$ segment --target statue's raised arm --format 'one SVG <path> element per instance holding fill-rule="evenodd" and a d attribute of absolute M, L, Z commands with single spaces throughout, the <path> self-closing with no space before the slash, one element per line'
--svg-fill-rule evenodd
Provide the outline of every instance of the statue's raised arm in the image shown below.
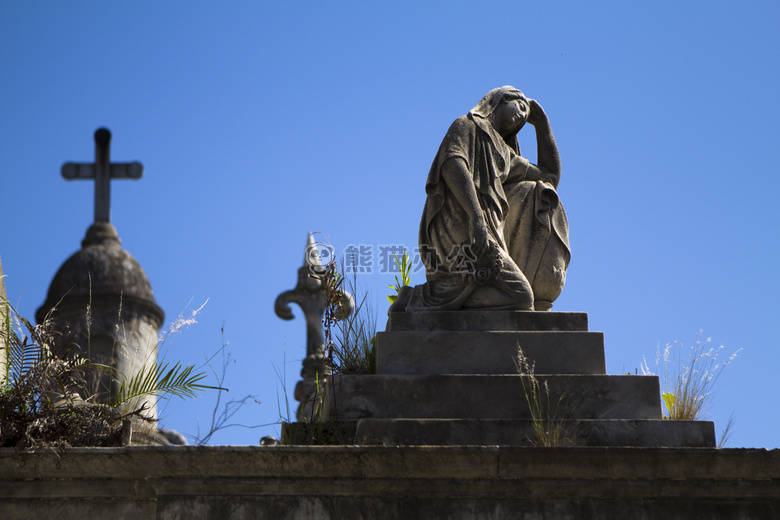
<path fill-rule="evenodd" d="M 427 198 L 420 227 L 419 242 L 422 259 L 426 267 L 426 283 L 403 292 L 390 312 L 475 309 L 549 310 L 563 287 L 570 256 L 567 219 L 556 193 L 561 171 L 559 154 L 548 118 L 540 104 L 513 87 L 506 86 L 489 92 L 469 113 L 455 120 L 443 140 L 429 173 L 426 185 Z M 538 164 L 532 164 L 520 154 L 517 135 L 527 121 L 535 127 L 537 138 Z"/>
<path fill-rule="evenodd" d="M 561 163 L 557 145 L 547 116 L 540 104 L 535 100 L 529 98 L 530 113 L 527 122 L 535 127 L 537 142 L 537 165 L 533 165 L 529 172 L 528 180 L 541 180 L 551 183 L 556 190 L 560 181 L 561 171 Z"/>

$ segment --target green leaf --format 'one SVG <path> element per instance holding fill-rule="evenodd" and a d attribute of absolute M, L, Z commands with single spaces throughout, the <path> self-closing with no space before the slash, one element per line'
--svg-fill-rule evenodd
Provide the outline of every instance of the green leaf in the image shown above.
<path fill-rule="evenodd" d="M 405 250 L 403 254 L 401 263 L 399 266 L 402 275 L 403 285 L 405 286 L 409 286 L 411 282 L 411 270 L 412 266 L 409 257 L 408 252 Z M 397 256 L 396 258 L 396 263 L 398 263 Z"/>
<path fill-rule="evenodd" d="M 662 398 L 667 409 L 670 415 L 673 415 L 676 400 L 676 396 L 670 392 L 662 392 Z"/>
<path fill-rule="evenodd" d="M 396 253 L 394 255 L 394 259 L 401 275 L 400 281 L 397 275 L 394 276 L 395 281 L 395 285 L 388 285 L 388 287 L 396 291 L 396 295 L 389 295 L 388 300 L 392 303 L 394 302 L 402 287 L 410 286 L 411 282 L 411 273 L 412 265 L 407 251 L 405 249 L 400 261 Z"/>

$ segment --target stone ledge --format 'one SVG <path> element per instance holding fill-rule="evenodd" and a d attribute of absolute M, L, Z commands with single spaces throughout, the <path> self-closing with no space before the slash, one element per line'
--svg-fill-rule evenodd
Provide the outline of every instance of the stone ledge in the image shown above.
<path fill-rule="evenodd" d="M 367 418 L 466 418 L 489 419 L 531 419 L 523 381 L 531 391 L 528 376 L 504 375 L 334 375 L 326 395 L 327 414 L 339 420 L 355 420 Z M 565 375 L 538 375 L 539 384 L 548 384 L 550 407 L 560 407 L 560 415 L 566 418 L 599 419 L 662 419 L 659 384 L 657 376 Z"/>
<path fill-rule="evenodd" d="M 540 374 L 606 374 L 603 332 L 509 332 L 454 332 L 450 331 L 424 332 L 405 331 L 401 332 L 381 332 L 377 334 L 376 362 L 377 374 L 517 374 L 517 347 L 521 346 L 526 357 L 535 364 L 535 373 Z"/>
<path fill-rule="evenodd" d="M 608 519 L 645 518 L 681 519 L 700 518 L 779 518 L 780 510 L 780 450 L 743 450 L 638 448 L 350 447 L 282 447 L 147 447 L 51 450 L 18 454 L 11 449 L 0 449 L 0 505 L 4 520 L 34 518 L 83 519 L 86 515 L 117 520 L 146 518 L 231 519 L 474 518 L 496 519 L 517 517 L 518 512 L 544 519 L 572 520 L 587 517 Z"/>
<path fill-rule="evenodd" d="M 17 452 L 11 448 L 0 448 L 0 481 L 4 484 L 30 480 L 54 482 L 63 479 L 93 480 L 131 480 L 155 478 L 203 478 L 240 477 L 274 478 L 285 477 L 314 478 L 390 478 L 399 473 L 406 478 L 486 479 L 505 478 L 545 479 L 560 478 L 613 479 L 689 479 L 776 480 L 780 486 L 780 449 L 650 448 L 603 447 L 524 448 L 489 446 L 424 446 L 418 447 L 344 446 L 286 446 L 264 447 L 240 446 L 181 446 L 175 447 L 139 446 L 120 448 L 70 448 L 62 450 L 41 449 L 35 452 Z"/>
<path fill-rule="evenodd" d="M 533 420 L 493 419 L 363 419 L 356 422 L 355 443 L 363 445 L 495 445 L 515 447 L 529 447 L 539 445 L 535 437 Z M 672 447 L 712 447 L 716 446 L 714 423 L 701 421 L 637 420 L 563 420 L 545 424 L 545 428 L 557 427 L 561 429 L 561 445 L 594 446 Z"/>
<path fill-rule="evenodd" d="M 477 311 L 461 310 L 455 311 L 408 312 L 394 312 L 389 314 L 386 331 L 547 331 L 588 331 L 587 313 L 579 312 L 498 311 L 483 310 Z"/>

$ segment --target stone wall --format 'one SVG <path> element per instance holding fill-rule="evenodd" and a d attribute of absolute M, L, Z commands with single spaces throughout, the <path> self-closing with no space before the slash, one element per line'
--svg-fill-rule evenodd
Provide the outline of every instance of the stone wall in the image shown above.
<path fill-rule="evenodd" d="M 146 447 L 52 450 L 20 454 L 11 449 L 0 449 L 0 516 L 5 520 L 34 518 L 191 519 L 351 519 L 355 518 L 550 519 L 758 519 L 780 518 L 780 450 L 684 448 L 611 448 L 367 447 L 348 446 L 316 447 Z"/>

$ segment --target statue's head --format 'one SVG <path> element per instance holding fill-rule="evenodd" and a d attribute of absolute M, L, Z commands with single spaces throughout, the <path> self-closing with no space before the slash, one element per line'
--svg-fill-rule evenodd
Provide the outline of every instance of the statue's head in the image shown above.
<path fill-rule="evenodd" d="M 519 148 L 514 137 L 525 124 L 529 111 L 529 106 L 526 98 L 522 91 L 511 86 L 505 86 L 489 91 L 469 113 L 472 118 L 481 126 L 488 124 L 504 137 L 508 144 L 519 153 Z"/>
<path fill-rule="evenodd" d="M 502 135 L 507 136 L 516 135 L 526 122 L 530 111 L 528 102 L 522 94 L 509 93 L 504 96 L 493 112 L 492 123 L 494 128 Z"/>
<path fill-rule="evenodd" d="M 526 100 L 522 91 L 511 86 L 504 86 L 492 90 L 485 95 L 480 101 L 468 114 L 486 119 L 490 119 L 495 111 L 503 102 L 518 99 Z"/>

